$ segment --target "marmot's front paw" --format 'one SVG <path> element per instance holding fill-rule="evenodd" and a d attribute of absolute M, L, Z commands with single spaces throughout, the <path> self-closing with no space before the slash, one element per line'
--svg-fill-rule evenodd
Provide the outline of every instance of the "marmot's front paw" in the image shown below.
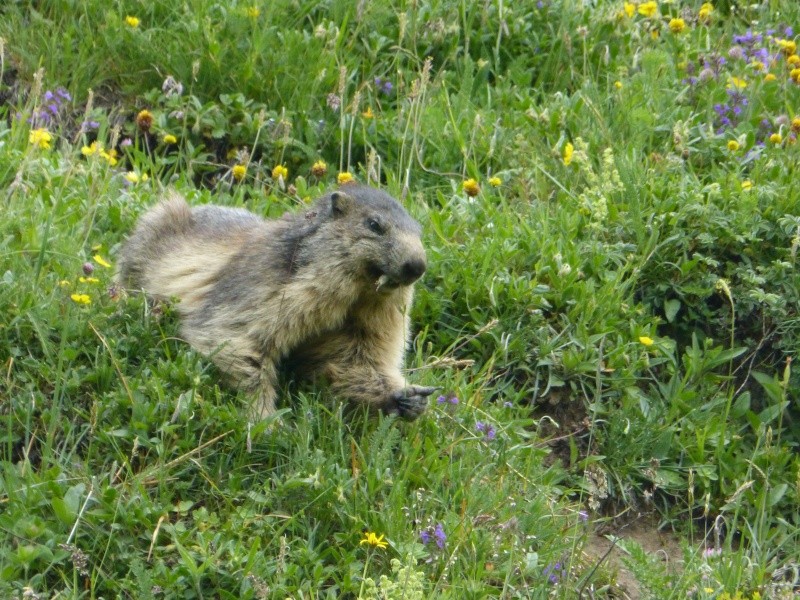
<path fill-rule="evenodd" d="M 393 392 L 390 396 L 390 403 L 389 412 L 397 414 L 406 419 L 412 420 L 418 417 L 427 408 L 427 397 L 433 393 L 437 388 L 412 385 L 400 390 Z"/>

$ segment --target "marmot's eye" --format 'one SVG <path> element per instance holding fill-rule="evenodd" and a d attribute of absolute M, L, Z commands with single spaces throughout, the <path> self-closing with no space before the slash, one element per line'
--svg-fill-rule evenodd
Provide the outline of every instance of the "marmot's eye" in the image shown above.
<path fill-rule="evenodd" d="M 372 218 L 368 219 L 366 224 L 371 231 L 377 234 L 383 234 L 384 230 L 383 226 L 376 220 Z"/>

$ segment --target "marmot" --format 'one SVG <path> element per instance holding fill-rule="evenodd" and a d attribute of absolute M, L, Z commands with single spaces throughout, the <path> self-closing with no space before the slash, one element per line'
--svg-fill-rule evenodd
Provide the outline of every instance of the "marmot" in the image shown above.
<path fill-rule="evenodd" d="M 279 366 L 303 375 L 322 374 L 330 381 L 333 391 L 349 399 L 408 418 L 415 418 L 426 408 L 427 398 L 436 388 L 408 385 L 400 372 L 409 335 L 409 316 L 414 284 L 426 270 L 426 256 L 421 241 L 421 227 L 394 198 L 379 189 L 349 183 L 319 198 L 309 210 L 268 221 L 246 210 L 210 205 L 191 208 L 175 193 L 143 215 L 120 252 L 118 281 L 128 289 L 142 289 L 157 300 L 177 299 L 182 334 L 191 345 L 208 356 L 239 385 L 258 396 L 252 415 L 263 418 L 274 411 Z"/>

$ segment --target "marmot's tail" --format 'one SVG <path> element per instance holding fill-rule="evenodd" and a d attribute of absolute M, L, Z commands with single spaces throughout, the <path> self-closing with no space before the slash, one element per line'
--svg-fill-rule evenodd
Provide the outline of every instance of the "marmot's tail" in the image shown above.
<path fill-rule="evenodd" d="M 170 192 L 169 196 L 142 216 L 133 232 L 125 244 L 119 258 L 119 281 L 123 286 L 131 288 L 141 288 L 144 283 L 145 270 L 178 243 L 192 228 L 193 220 L 191 209 L 183 198 L 175 192 Z"/>

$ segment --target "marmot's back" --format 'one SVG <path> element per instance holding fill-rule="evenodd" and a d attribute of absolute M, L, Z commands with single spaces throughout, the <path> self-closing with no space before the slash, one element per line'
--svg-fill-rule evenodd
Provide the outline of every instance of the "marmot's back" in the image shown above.
<path fill-rule="evenodd" d="M 213 283 L 213 278 L 233 257 L 249 239 L 267 225 L 262 219 L 245 210 L 210 205 L 191 209 L 182 197 L 174 195 L 154 207 L 143 216 L 121 252 L 119 263 L 121 283 L 128 288 L 145 290 L 154 296 L 166 299 L 176 297 L 189 302 L 202 298 Z"/>

